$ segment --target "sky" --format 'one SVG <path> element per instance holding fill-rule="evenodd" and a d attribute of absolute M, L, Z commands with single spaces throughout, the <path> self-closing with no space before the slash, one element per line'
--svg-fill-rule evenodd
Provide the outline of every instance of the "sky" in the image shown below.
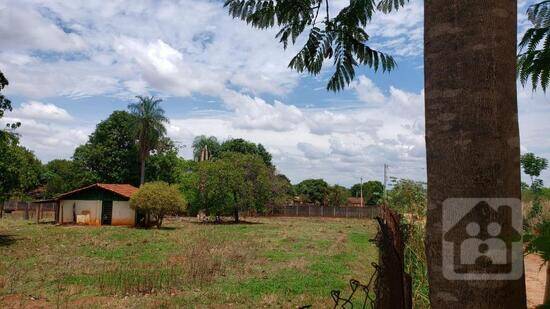
<path fill-rule="evenodd" d="M 399 64 L 391 73 L 374 72 L 364 66 L 358 69 L 355 81 L 340 93 L 326 92 L 325 86 L 333 71 L 329 62 L 318 76 L 297 73 L 286 67 L 304 39 L 284 50 L 275 37 L 277 29 L 257 30 L 229 17 L 222 0 L 109 0 L 0 0 L 0 69 L 11 82 L 5 93 L 13 102 L 14 110 L 5 117 L 4 122 L 21 121 L 21 143 L 32 151 L 44 162 L 59 158 L 69 159 L 78 145 L 85 143 L 97 124 L 115 110 L 123 110 L 139 95 L 154 95 L 163 98 L 163 106 L 170 121 L 167 127 L 168 134 L 179 146 L 180 156 L 191 158 L 191 142 L 197 135 L 211 135 L 223 140 L 240 137 L 263 145 L 272 153 L 277 169 L 295 183 L 308 178 L 325 178 L 329 183 L 350 186 L 362 177 L 366 180 L 383 180 L 383 164 L 389 164 L 389 176 L 425 181 L 423 49 L 423 1 L 413 0 L 397 12 L 386 15 L 378 12 L 366 28 L 370 36 L 369 45 L 394 56 Z M 550 159 L 550 95 L 517 85 L 522 152 L 531 152 Z M 524 12 L 533 1 L 520 0 L 518 4 L 518 38 L 529 24 Z M 335 0 L 331 9 L 336 10 L 346 4 L 345 0 Z M 546 183 L 550 183 L 550 171 L 541 174 Z"/>

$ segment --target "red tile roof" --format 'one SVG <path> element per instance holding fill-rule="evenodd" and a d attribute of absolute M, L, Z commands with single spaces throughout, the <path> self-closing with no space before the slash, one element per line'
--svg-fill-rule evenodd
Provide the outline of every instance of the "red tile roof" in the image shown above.
<path fill-rule="evenodd" d="M 130 198 L 132 194 L 136 192 L 139 189 L 129 184 L 109 184 L 97 183 L 65 193 L 61 194 L 55 198 L 58 200 L 69 195 L 92 188 L 97 187 L 114 193 L 126 198 Z"/>

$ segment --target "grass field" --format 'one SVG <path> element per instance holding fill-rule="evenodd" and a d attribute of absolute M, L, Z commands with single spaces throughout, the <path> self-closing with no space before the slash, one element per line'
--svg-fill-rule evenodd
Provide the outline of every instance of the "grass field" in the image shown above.
<path fill-rule="evenodd" d="M 353 278 L 366 282 L 373 270 L 370 264 L 377 259 L 376 247 L 370 241 L 377 229 L 374 221 L 354 219 L 274 218 L 249 219 L 249 224 L 229 224 L 215 225 L 195 223 L 191 220 L 168 221 L 164 228 L 148 230 L 118 227 L 55 226 L 18 220 L 0 219 L 0 307 L 135 307 L 295 307 L 307 304 L 323 308 L 333 303 L 329 294 L 332 289 L 345 289 L 345 295 L 349 294 L 348 281 Z"/>

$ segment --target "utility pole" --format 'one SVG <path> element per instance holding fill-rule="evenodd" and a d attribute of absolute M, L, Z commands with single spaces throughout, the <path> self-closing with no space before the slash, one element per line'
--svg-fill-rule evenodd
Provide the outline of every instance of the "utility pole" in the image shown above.
<path fill-rule="evenodd" d="M 384 198 L 388 197 L 387 196 L 387 189 L 388 173 L 388 167 L 390 167 L 386 164 L 384 164 Z"/>
<path fill-rule="evenodd" d="M 363 179 L 361 176 L 360 181 L 360 206 L 363 207 L 364 207 L 363 196 Z"/>

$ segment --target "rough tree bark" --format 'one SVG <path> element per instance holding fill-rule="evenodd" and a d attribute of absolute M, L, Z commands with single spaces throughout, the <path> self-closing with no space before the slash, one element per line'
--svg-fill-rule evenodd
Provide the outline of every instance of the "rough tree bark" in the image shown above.
<path fill-rule="evenodd" d="M 479 281 L 447 280 L 442 274 L 442 202 L 448 198 L 520 198 L 520 158 L 515 66 L 516 68 L 516 53 L 517 3 L 513 0 L 425 0 L 425 57 L 425 96 L 428 196 L 428 205 L 426 248 L 430 288 L 430 299 L 432 308 L 526 308 L 525 279 L 496 281 Z"/>

